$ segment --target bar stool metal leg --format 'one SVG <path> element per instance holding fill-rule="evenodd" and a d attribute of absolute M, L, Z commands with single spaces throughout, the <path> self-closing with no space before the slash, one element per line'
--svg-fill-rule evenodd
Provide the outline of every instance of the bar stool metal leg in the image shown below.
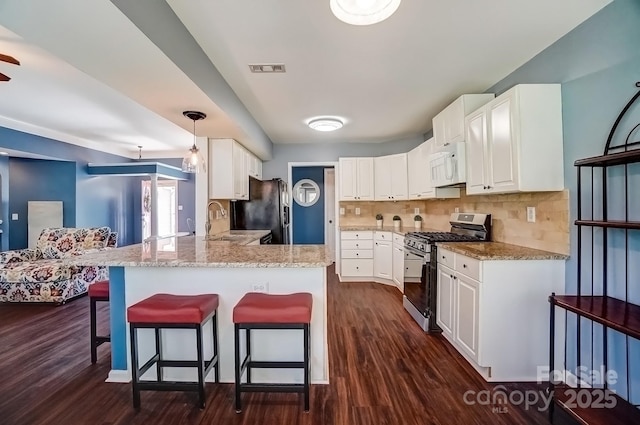
<path fill-rule="evenodd" d="M 139 409 L 140 407 L 139 372 L 137 346 L 137 336 L 136 327 L 132 324 L 130 324 L 130 334 L 131 356 L 132 378 L 133 405 L 135 409 Z"/>
<path fill-rule="evenodd" d="M 90 325 L 91 331 L 90 329 L 91 335 L 90 339 L 91 347 L 91 363 L 94 364 L 97 362 L 97 315 L 96 310 L 97 306 L 96 304 L 97 302 L 95 298 L 90 298 Z"/>
<path fill-rule="evenodd" d="M 202 324 L 196 327 L 197 358 L 198 384 L 199 406 L 203 410 L 205 406 L 205 368 L 204 351 L 202 337 Z"/>
<path fill-rule="evenodd" d="M 309 324 L 304 324 L 303 330 L 304 336 L 304 401 L 304 408 L 305 412 L 309 412 L 310 396 L 310 328 Z"/>
<path fill-rule="evenodd" d="M 219 351 L 218 329 L 217 312 L 213 317 L 212 325 L 213 341 L 213 355 L 216 360 L 214 367 L 214 379 L 215 383 L 219 383 Z"/>
<path fill-rule="evenodd" d="M 240 327 L 237 323 L 234 325 L 234 329 L 235 359 L 235 407 L 236 413 L 241 413 L 241 380 L 242 364 L 240 360 Z"/>
<path fill-rule="evenodd" d="M 252 371 L 251 364 L 251 329 L 246 327 L 245 332 L 246 345 L 247 361 L 247 383 L 251 383 L 252 382 L 251 377 L 251 369 Z"/>

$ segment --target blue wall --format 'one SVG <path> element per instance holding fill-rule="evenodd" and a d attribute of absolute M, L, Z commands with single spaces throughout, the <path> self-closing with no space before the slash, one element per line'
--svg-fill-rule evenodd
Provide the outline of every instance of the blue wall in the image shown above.
<path fill-rule="evenodd" d="M 15 150 L 56 160 L 70 161 L 75 168 L 75 187 L 69 187 L 69 191 L 75 189 L 75 226 L 80 227 L 107 225 L 119 233 L 119 245 L 135 243 L 134 234 L 135 226 L 140 226 L 140 221 L 135 219 L 131 212 L 131 208 L 134 202 L 134 189 L 137 182 L 139 192 L 139 178 L 127 177 L 117 177 L 113 178 L 88 176 L 85 165 L 90 162 L 126 162 L 130 159 L 18 131 L 0 127 L 0 148 Z M 0 160 L 0 174 L 2 174 L 2 217 L 3 223 L 0 227 L 3 231 L 2 240 L 2 250 L 7 249 L 11 237 L 8 205 L 11 199 L 10 184 L 11 178 L 8 165 L 3 168 L 3 160 Z M 35 179 L 24 183 L 33 186 L 41 183 Z"/>
<path fill-rule="evenodd" d="M 316 182 L 320 189 L 319 199 L 314 205 L 307 207 L 303 207 L 293 200 L 292 201 L 293 227 L 293 244 L 324 244 L 324 231 L 325 227 L 324 218 L 325 205 L 324 198 L 324 171 L 325 167 L 317 166 L 313 167 L 296 167 L 292 168 L 292 188 L 300 179 L 310 179 Z"/>
<path fill-rule="evenodd" d="M 28 201 L 63 201 L 63 227 L 75 227 L 76 217 L 76 188 L 75 184 L 76 172 L 75 163 L 71 162 L 16 158 L 9 158 L 9 215 L 18 214 L 18 220 L 9 220 L 9 249 L 19 249 L 28 247 Z"/>
<path fill-rule="evenodd" d="M 640 81 L 640 0 L 616 0 L 608 6 L 487 91 L 498 94 L 518 83 L 562 83 L 565 169 L 565 186 L 570 190 L 570 222 L 575 221 L 577 214 L 577 181 L 574 163 L 576 159 L 603 154 L 607 136 L 619 112 L 636 91 L 635 82 Z M 640 366 L 633 360 L 628 372 L 625 358 L 640 359 L 640 343 L 630 338 L 628 348 L 623 336 L 615 332 L 609 332 L 609 344 L 610 368 L 616 370 L 620 376 L 618 385 L 613 386 L 622 397 L 630 397 L 626 390 L 628 377 L 632 386 L 631 397 L 635 404 L 640 404 Z M 608 247 L 614 266 L 609 269 L 610 295 L 624 299 L 624 253 L 623 235 L 613 232 Z M 603 359 L 602 328 L 594 325 L 594 340 L 590 340 L 592 322 L 581 319 L 582 341 L 581 348 L 582 364 L 590 368 L 600 365 Z M 630 257 L 630 283 L 629 300 L 640 305 L 640 234 L 631 232 L 629 245 Z M 566 293 L 575 293 L 577 286 L 577 235 L 575 226 L 571 226 L 571 259 L 567 262 Z M 618 171 L 611 174 L 612 193 L 609 198 L 611 213 L 620 216 L 622 180 Z M 568 353 L 569 369 L 576 368 L 575 319 L 570 317 L 569 324 Z M 596 295 L 600 289 L 602 267 L 595 261 L 593 272 L 590 255 L 585 260 L 585 276 L 594 275 Z M 631 169 L 631 198 L 636 199 L 640 182 L 640 167 Z M 596 259 L 602 251 L 602 239 L 596 230 L 594 241 Z M 636 220 L 640 215 L 640 203 L 635 200 L 630 209 Z M 635 123 L 640 122 L 640 108 L 636 108 L 633 118 Z M 602 200 L 599 194 L 594 200 L 597 206 Z M 590 279 L 585 289 L 590 293 L 591 285 Z"/>

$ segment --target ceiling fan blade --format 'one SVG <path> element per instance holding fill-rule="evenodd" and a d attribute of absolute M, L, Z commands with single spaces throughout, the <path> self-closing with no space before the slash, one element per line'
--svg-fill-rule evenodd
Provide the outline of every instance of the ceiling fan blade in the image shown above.
<path fill-rule="evenodd" d="M 20 63 L 18 60 L 11 56 L 5 55 L 0 53 L 0 61 L 1 61 L 17 65 L 20 65 Z"/>
<path fill-rule="evenodd" d="M 4 74 L 0 73 L 0 82 L 4 82 L 9 81 L 12 79 Z"/>

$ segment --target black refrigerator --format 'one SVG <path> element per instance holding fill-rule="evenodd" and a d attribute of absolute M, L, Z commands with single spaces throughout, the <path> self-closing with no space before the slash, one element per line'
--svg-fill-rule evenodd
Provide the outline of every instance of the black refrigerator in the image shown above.
<path fill-rule="evenodd" d="M 272 236 L 272 244 L 289 244 L 289 216 L 290 212 L 287 185 L 282 179 L 275 179 L 263 181 L 250 177 L 249 186 L 249 200 L 231 202 L 231 230 L 271 230 Z"/>

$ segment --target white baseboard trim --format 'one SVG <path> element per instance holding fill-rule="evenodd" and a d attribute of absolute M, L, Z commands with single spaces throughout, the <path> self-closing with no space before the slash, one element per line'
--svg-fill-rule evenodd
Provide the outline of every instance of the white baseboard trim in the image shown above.
<path fill-rule="evenodd" d="M 131 381 L 131 376 L 128 370 L 110 370 L 109 374 L 105 382 L 116 383 L 130 383 Z"/>

